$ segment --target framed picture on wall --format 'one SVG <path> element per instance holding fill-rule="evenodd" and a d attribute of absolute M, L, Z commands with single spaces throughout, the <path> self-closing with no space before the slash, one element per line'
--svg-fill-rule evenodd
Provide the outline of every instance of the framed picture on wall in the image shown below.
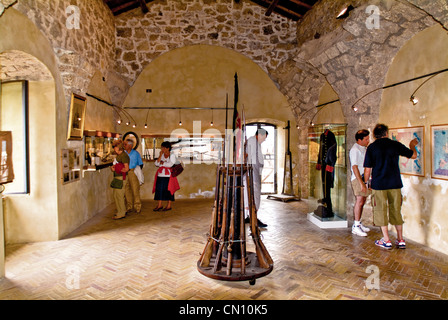
<path fill-rule="evenodd" d="M 61 152 L 61 160 L 62 174 L 62 178 L 63 184 L 70 182 L 70 173 L 69 154 L 69 150 L 67 149 L 62 149 Z"/>
<path fill-rule="evenodd" d="M 72 93 L 70 108 L 68 127 L 68 140 L 82 140 L 83 136 L 85 119 L 86 107 L 86 98 L 76 94 Z"/>
<path fill-rule="evenodd" d="M 73 149 L 61 149 L 62 183 L 65 184 L 80 180 L 81 160 L 81 148 L 75 148 Z"/>
<path fill-rule="evenodd" d="M 448 180 L 448 124 L 444 125 L 431 125 L 431 176 L 432 178 Z"/>
<path fill-rule="evenodd" d="M 13 182 L 14 178 L 13 164 L 12 153 L 13 149 L 12 148 L 12 131 L 0 131 L 0 185 Z"/>
<path fill-rule="evenodd" d="M 417 159 L 409 159 L 405 157 L 399 157 L 399 166 L 401 174 L 419 176 L 424 176 L 425 172 L 424 153 L 424 126 L 417 126 L 413 127 L 393 128 L 389 129 L 389 135 L 392 140 L 398 141 L 408 147 L 411 140 L 416 138 L 418 141 L 418 145 L 416 146 L 417 154 Z"/>

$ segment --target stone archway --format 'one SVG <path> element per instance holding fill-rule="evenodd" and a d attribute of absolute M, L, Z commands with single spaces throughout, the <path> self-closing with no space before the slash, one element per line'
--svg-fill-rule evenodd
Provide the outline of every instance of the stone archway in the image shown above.
<path fill-rule="evenodd" d="M 3 249 L 5 244 L 29 241 L 29 239 L 38 239 L 48 236 L 51 231 L 52 225 L 51 221 L 55 219 L 54 213 L 58 211 L 55 208 L 56 200 L 54 192 L 44 192 L 40 181 L 45 181 L 55 172 L 54 163 L 48 160 L 48 150 L 53 150 L 55 126 L 55 81 L 50 71 L 39 59 L 32 55 L 18 50 L 7 50 L 0 53 L 0 80 L 4 86 L 16 86 L 18 81 L 28 81 L 25 91 L 18 93 L 27 95 L 26 101 L 21 101 L 27 104 L 27 111 L 24 112 L 29 120 L 29 125 L 27 129 L 28 155 L 20 153 L 22 148 L 18 146 L 16 141 L 15 154 L 19 153 L 19 157 L 28 157 L 29 161 L 21 158 L 21 163 L 27 166 L 28 173 L 26 182 L 30 189 L 24 191 L 29 193 L 25 195 L 3 195 L 0 204 L 4 209 L 0 218 L 0 227 L 2 231 L 0 245 Z M 4 273 L 4 254 L 0 252 L 0 278 Z M 11 112 L 16 113 L 16 105 L 0 103 L 0 108 L 15 108 Z M 1 98 L 8 99 L 7 95 L 15 94 L 9 89 L 3 92 Z M 45 156 L 36 151 L 43 147 L 47 152 Z M 45 185 L 45 191 L 52 191 L 51 185 Z M 43 228 L 35 227 L 43 224 L 47 226 Z M 16 101 L 13 99 L 4 101 Z M 50 132 L 53 127 L 54 132 Z"/>
<path fill-rule="evenodd" d="M 347 136 L 353 136 L 360 127 L 372 128 L 378 120 L 381 98 L 381 91 L 370 94 L 363 99 L 358 112 L 353 112 L 352 107 L 353 103 L 368 92 L 385 86 L 387 72 L 395 56 L 403 45 L 419 32 L 437 23 L 441 23 L 442 15 L 435 16 L 429 13 L 443 11 L 443 3 L 435 2 L 430 5 L 421 5 L 418 0 L 408 2 L 377 2 L 381 15 L 380 29 L 376 30 L 367 28 L 366 23 L 367 16 L 366 9 L 368 5 L 359 0 L 359 5 L 345 21 L 334 25 L 334 29 L 316 37 L 312 38 L 308 35 L 307 41 L 297 40 L 302 44 L 294 56 L 279 66 L 272 76 L 279 85 L 280 91 L 284 93 L 293 109 L 298 125 L 312 118 L 314 112 L 304 115 L 305 112 L 317 104 L 320 90 L 327 80 L 339 97 L 343 112 L 348 123 Z M 309 29 L 318 28 L 316 16 L 318 11 L 329 6 L 329 1 L 322 1 L 302 23 Z M 299 163 L 305 163 L 308 155 L 308 151 L 306 143 L 306 134 L 303 130 L 299 130 Z M 306 176 L 306 171 L 300 170 L 301 176 Z M 348 203 L 352 202 L 349 191 Z"/>

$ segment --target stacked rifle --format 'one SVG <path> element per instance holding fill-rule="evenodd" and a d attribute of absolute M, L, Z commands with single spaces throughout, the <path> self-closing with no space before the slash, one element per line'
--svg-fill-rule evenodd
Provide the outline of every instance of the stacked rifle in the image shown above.
<path fill-rule="evenodd" d="M 233 151 L 233 162 L 225 160 L 231 157 L 223 156 L 223 162 L 217 166 L 215 196 L 210 229 L 205 248 L 197 264 L 199 273 L 214 279 L 229 281 L 248 281 L 253 285 L 256 279 L 269 274 L 273 268 L 273 261 L 269 254 L 260 237 L 261 235 L 258 225 L 253 193 L 253 177 L 254 173 L 251 165 L 246 163 L 245 150 L 245 144 L 241 142 L 241 151 L 237 164 L 236 147 L 234 138 Z M 246 251 L 246 236 L 245 207 L 249 208 L 249 229 L 255 248 L 255 253 Z M 227 141 L 226 137 L 223 149 L 225 153 Z M 245 128 L 242 136 L 245 137 Z M 247 195 L 245 204 L 245 191 Z"/>

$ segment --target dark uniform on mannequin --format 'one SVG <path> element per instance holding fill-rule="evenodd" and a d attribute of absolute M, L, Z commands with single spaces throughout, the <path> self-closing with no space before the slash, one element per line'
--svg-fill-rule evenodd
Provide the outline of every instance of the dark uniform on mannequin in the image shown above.
<path fill-rule="evenodd" d="M 323 195 L 322 203 L 325 206 L 321 209 L 318 208 L 316 213 L 323 218 L 333 217 L 334 216 L 332 208 L 331 194 L 331 190 L 334 186 L 334 168 L 337 158 L 337 144 L 336 139 L 334 133 L 327 128 L 320 136 L 320 145 L 318 158 L 318 162 L 316 168 L 317 170 L 321 170 L 321 175 Z"/>

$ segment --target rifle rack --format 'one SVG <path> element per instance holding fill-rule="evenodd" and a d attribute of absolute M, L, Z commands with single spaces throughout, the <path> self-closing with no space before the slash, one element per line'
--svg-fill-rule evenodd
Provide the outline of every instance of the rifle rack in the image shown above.
<path fill-rule="evenodd" d="M 233 281 L 248 281 L 251 285 L 255 284 L 256 279 L 268 275 L 273 269 L 273 261 L 260 238 L 260 232 L 257 222 L 257 215 L 253 195 L 253 172 L 251 165 L 243 164 L 229 164 L 227 165 L 218 165 L 217 171 L 214 206 L 212 212 L 212 220 L 205 249 L 197 263 L 198 271 L 203 275 L 216 280 Z M 245 199 L 244 194 L 247 190 L 250 224 L 249 228 L 255 247 L 255 252 L 246 252 L 246 228 L 244 218 Z"/>

